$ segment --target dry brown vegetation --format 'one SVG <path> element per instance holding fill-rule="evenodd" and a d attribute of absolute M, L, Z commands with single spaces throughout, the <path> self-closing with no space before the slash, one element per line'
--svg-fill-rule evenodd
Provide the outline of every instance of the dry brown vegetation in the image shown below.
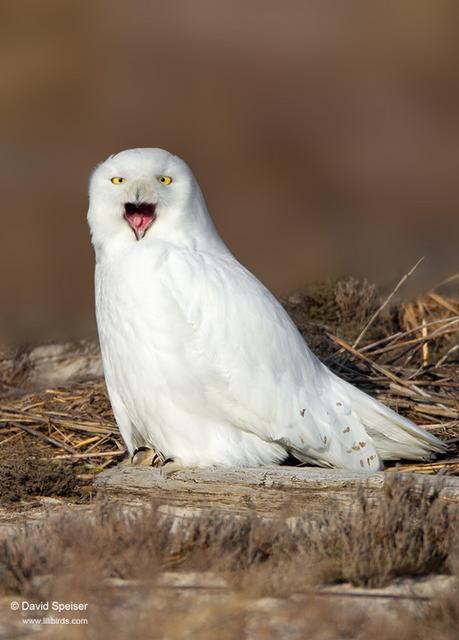
<path fill-rule="evenodd" d="M 268 567 L 271 580 L 260 583 L 264 596 L 300 590 L 312 580 L 311 567 L 315 567 L 315 579 L 325 583 L 348 582 L 363 586 L 383 586 L 396 577 L 417 576 L 450 571 L 456 553 L 458 516 L 457 505 L 441 499 L 437 490 L 419 487 L 400 475 L 388 478 L 382 499 L 376 505 L 361 495 L 355 509 L 344 518 L 326 514 L 319 521 L 311 522 L 308 516 L 296 512 L 293 517 L 260 518 L 253 514 L 238 517 L 209 512 L 187 519 L 186 527 L 179 524 L 175 515 L 164 515 L 155 504 L 136 508 L 122 506 L 117 502 L 100 502 L 87 514 L 68 512 L 59 518 L 48 517 L 43 523 L 30 525 L 13 537 L 3 540 L 0 547 L 0 561 L 4 589 L 20 593 L 34 592 L 39 578 L 80 573 L 83 566 L 88 568 L 87 578 L 99 583 L 102 578 L 117 577 L 125 579 L 151 578 L 164 569 L 184 570 L 201 570 L 223 572 L 238 579 L 243 575 L 245 582 L 251 570 L 261 568 L 264 576 Z"/>
<path fill-rule="evenodd" d="M 321 595 L 312 590 L 318 585 L 346 582 L 380 587 L 398 576 L 419 576 L 433 572 L 448 573 L 457 569 L 457 505 L 444 502 L 435 491 L 416 488 L 408 479 L 394 475 L 388 482 L 380 503 L 370 504 L 362 495 L 355 511 L 340 519 L 330 514 L 314 524 L 299 513 L 266 521 L 252 514 L 235 518 L 212 513 L 192 517 L 184 528 L 174 515 L 167 515 L 155 505 L 133 508 L 105 502 L 97 503 L 91 512 L 77 514 L 71 511 L 58 518 L 50 516 L 39 524 L 28 525 L 0 543 L 0 572 L 3 592 L 38 602 L 56 599 L 91 602 L 90 636 L 81 629 L 72 629 L 72 637 L 205 638 L 237 638 L 251 628 L 255 638 L 302 637 L 307 629 L 308 637 L 359 637 L 360 633 L 383 639 L 392 637 L 394 617 L 380 629 L 377 625 L 381 610 L 369 615 L 365 608 L 353 607 L 326 591 Z M 451 593 L 426 603 L 414 614 L 402 609 L 395 612 L 400 638 L 428 638 L 427 628 L 435 629 L 437 639 L 449 639 L 459 619 L 457 601 Z M 205 577 L 196 591 L 176 588 L 164 582 L 164 571 L 177 575 L 213 575 L 211 587 L 205 588 Z M 112 579 L 122 579 L 122 589 L 115 590 Z M 122 602 L 124 613 L 113 615 Z"/>
<path fill-rule="evenodd" d="M 80 462 L 70 465 L 52 461 L 43 456 L 43 453 L 36 455 L 26 447 L 25 442 L 19 442 L 16 447 L 6 445 L 1 449 L 2 458 L 0 466 L 0 506 L 16 504 L 33 496 L 57 496 L 84 501 L 89 495 L 88 476 L 84 467 Z"/>

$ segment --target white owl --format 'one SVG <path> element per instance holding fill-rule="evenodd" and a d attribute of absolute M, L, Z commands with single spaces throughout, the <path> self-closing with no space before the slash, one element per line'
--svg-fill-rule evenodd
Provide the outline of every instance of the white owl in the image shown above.
<path fill-rule="evenodd" d="M 216 465 L 251 466 L 282 462 L 289 454 L 307 463 L 359 470 L 379 470 L 383 460 L 424 459 L 445 449 L 441 441 L 330 372 L 309 349 L 287 313 L 269 291 L 236 260 L 215 230 L 196 179 L 184 161 L 161 149 L 131 149 L 111 156 L 94 170 L 91 180 L 88 219 L 96 255 L 95 285 L 97 321 L 107 388 L 118 426 L 130 454 L 146 448 L 157 452 L 175 468 Z"/>

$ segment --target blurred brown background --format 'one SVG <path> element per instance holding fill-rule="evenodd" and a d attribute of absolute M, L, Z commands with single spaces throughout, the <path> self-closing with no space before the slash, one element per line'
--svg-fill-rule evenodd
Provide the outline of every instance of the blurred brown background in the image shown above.
<path fill-rule="evenodd" d="M 415 286 L 427 286 L 458 269 L 459 195 L 459 5 L 456 0 L 296 1 L 128 0 L 4 0 L 0 3 L 1 53 L 1 166 L 2 194 L 0 244 L 2 330 L 22 340 L 53 338 L 64 333 L 83 336 L 94 331 L 92 288 L 93 257 L 86 226 L 87 180 L 93 166 L 114 151 L 139 146 L 161 146 L 184 157 L 197 175 L 221 234 L 238 258 L 279 294 L 312 280 L 347 273 L 367 277 L 389 287 L 422 255 L 427 256 Z"/>

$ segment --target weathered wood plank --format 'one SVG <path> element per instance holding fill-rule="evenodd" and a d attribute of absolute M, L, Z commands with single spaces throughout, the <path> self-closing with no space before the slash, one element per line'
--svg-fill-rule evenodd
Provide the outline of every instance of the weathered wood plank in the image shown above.
<path fill-rule="evenodd" d="M 99 348 L 97 343 L 93 341 L 80 341 L 76 343 L 49 344 L 10 352 L 5 352 L 0 349 L 0 379 L 7 384 L 25 390 L 52 385 L 63 385 L 73 381 L 101 377 L 103 373 Z"/>
<path fill-rule="evenodd" d="M 381 493 L 387 475 L 382 472 L 373 473 L 311 467 L 285 467 L 273 466 L 240 469 L 211 468 L 178 472 L 169 478 L 163 477 L 158 469 L 126 465 L 120 465 L 100 473 L 96 480 L 97 494 L 116 496 L 127 501 L 158 499 L 161 504 L 177 507 L 215 509 L 235 513 L 255 511 L 262 515 L 274 515 L 288 508 L 317 514 L 327 510 L 339 511 L 351 507 L 359 491 L 364 491 L 365 495 L 377 498 Z M 459 501 L 459 478 L 444 478 L 440 480 L 434 476 L 409 475 L 420 485 L 441 486 L 444 499 Z"/>

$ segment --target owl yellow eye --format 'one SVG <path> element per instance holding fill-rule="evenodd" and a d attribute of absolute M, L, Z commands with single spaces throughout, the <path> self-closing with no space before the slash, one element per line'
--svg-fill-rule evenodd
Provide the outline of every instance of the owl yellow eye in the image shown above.
<path fill-rule="evenodd" d="M 121 184 L 127 181 L 126 180 L 126 179 L 122 177 L 114 177 L 110 179 L 113 184 Z"/>
<path fill-rule="evenodd" d="M 172 178 L 168 176 L 158 176 L 158 181 L 163 184 L 166 185 L 170 185 L 172 181 Z"/>

